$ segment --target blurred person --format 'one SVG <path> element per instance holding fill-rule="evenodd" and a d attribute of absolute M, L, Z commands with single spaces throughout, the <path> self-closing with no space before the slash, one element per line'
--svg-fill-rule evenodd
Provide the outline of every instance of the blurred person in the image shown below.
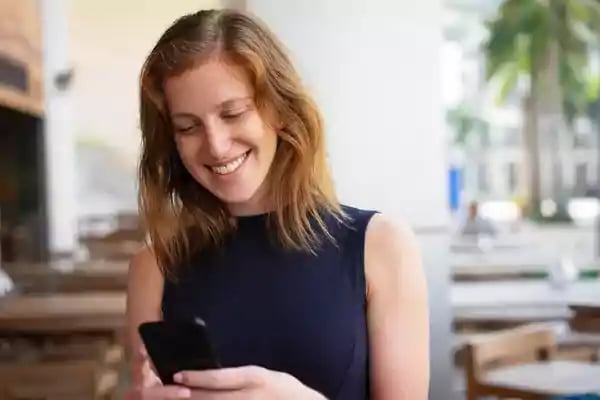
<path fill-rule="evenodd" d="M 476 202 L 471 202 L 469 205 L 467 218 L 462 228 L 462 234 L 466 236 L 479 236 L 484 235 L 491 236 L 495 236 L 497 232 L 496 228 L 494 226 L 490 220 L 480 215 L 479 210 L 479 204 Z"/>
<path fill-rule="evenodd" d="M 379 213 L 346 206 L 338 202 L 327 163 L 322 117 L 277 38 L 257 18 L 232 10 L 210 10 L 183 16 L 164 32 L 145 62 L 141 75 L 141 104 L 142 154 L 139 168 L 140 210 L 148 230 L 149 244 L 134 257 L 130 265 L 127 308 L 129 344 L 134 354 L 130 399 L 333 399 L 422 400 L 427 399 L 429 375 L 427 292 L 416 240 L 408 228 Z M 150 366 L 136 328 L 145 321 L 191 319 L 197 317 L 205 320 L 224 369 L 207 371 L 184 371 L 175 375 L 178 385 L 162 385 Z"/>

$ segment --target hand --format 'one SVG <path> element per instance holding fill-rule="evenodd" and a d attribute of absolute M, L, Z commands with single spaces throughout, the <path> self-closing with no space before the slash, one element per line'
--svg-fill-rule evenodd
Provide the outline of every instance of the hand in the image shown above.
<path fill-rule="evenodd" d="M 291 375 L 255 366 L 238 367 L 217 370 L 199 371 L 183 371 L 176 374 L 173 379 L 178 383 L 192 389 L 192 399 L 205 400 L 281 400 L 285 399 L 306 400 L 327 400 L 322 395 L 304 385 Z"/>
<path fill-rule="evenodd" d="M 145 349 L 141 349 L 134 359 L 134 364 L 132 380 L 132 385 L 127 392 L 125 396 L 125 400 L 166 400 L 191 399 L 191 390 L 182 386 L 171 385 L 163 386 L 160 380 L 151 367 L 147 354 Z"/>

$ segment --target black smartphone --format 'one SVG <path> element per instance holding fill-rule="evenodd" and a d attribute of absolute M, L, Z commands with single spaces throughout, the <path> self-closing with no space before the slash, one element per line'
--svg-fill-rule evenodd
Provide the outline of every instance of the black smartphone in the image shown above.
<path fill-rule="evenodd" d="M 160 321 L 141 323 L 138 330 L 145 346 L 149 357 L 153 364 L 163 384 L 174 384 L 173 377 L 175 373 L 185 370 L 198 370 L 215 369 L 220 367 L 214 348 L 211 344 L 205 322 L 199 318 L 189 321 Z"/>

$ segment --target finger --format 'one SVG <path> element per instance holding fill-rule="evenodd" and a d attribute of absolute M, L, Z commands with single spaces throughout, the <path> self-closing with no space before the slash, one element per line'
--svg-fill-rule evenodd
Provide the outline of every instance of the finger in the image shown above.
<path fill-rule="evenodd" d="M 213 390 L 197 389 L 193 389 L 192 400 L 247 400 L 251 398 L 257 398 L 261 399 L 266 398 L 263 396 L 259 397 L 253 396 L 251 390 L 247 389 L 239 390 Z"/>
<path fill-rule="evenodd" d="M 141 400 L 141 394 L 139 390 L 132 389 L 128 389 L 124 397 L 124 400 Z"/>
<path fill-rule="evenodd" d="M 195 371 L 182 371 L 174 375 L 175 382 L 190 387 L 211 390 L 238 390 L 259 385 L 264 382 L 265 378 L 266 370 L 260 367 L 252 366 L 234 368 L 227 368 L 215 370 Z"/>
<path fill-rule="evenodd" d="M 160 379 L 152 368 L 148 360 L 147 360 L 142 363 L 135 363 L 132 367 L 132 377 L 131 382 L 134 387 L 142 388 L 146 388 L 162 384 Z"/>
<path fill-rule="evenodd" d="M 144 345 L 139 345 L 132 353 L 132 358 L 137 361 L 142 362 L 148 359 L 148 354 L 146 349 Z"/>
<path fill-rule="evenodd" d="M 154 370 L 149 367 L 144 371 L 144 376 L 143 387 L 150 387 L 158 385 L 162 385 L 162 382 Z"/>
<path fill-rule="evenodd" d="M 141 384 L 144 378 L 144 374 L 148 360 L 147 352 L 146 351 L 145 346 L 141 345 L 134 350 L 131 355 L 132 369 L 132 380 L 137 384 Z"/>
<path fill-rule="evenodd" d="M 169 400 L 186 399 L 190 399 L 192 394 L 190 389 L 184 387 L 172 385 L 166 386 L 156 386 L 151 388 L 145 389 L 141 391 L 141 398 L 145 400 Z"/>

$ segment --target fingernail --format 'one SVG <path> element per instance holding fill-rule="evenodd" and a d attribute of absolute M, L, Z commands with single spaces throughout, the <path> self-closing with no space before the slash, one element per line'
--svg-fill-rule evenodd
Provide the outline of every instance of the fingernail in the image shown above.
<path fill-rule="evenodd" d="M 190 398 L 191 396 L 191 390 L 187 388 L 181 388 L 180 390 L 179 388 L 177 395 L 178 393 L 179 398 Z"/>
<path fill-rule="evenodd" d="M 183 374 L 179 373 L 176 373 L 173 378 L 175 382 L 180 383 L 184 382 L 183 381 Z"/>

